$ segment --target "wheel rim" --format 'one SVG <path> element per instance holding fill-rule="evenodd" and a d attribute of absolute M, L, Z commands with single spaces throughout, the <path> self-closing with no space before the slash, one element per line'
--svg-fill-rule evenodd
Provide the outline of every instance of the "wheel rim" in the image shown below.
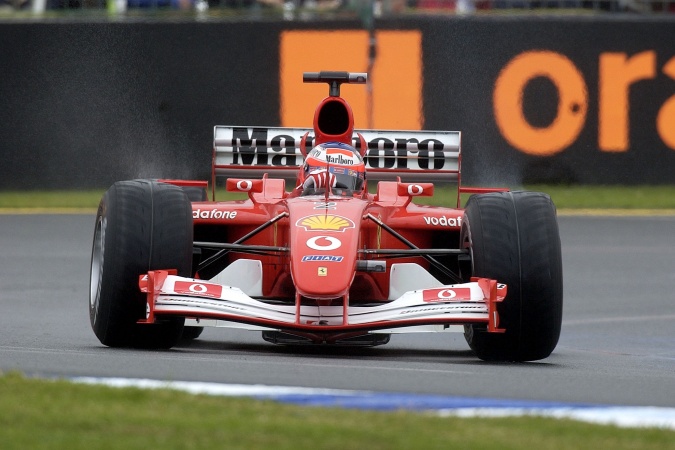
<path fill-rule="evenodd" d="M 97 222 L 93 241 L 91 267 L 90 278 L 90 307 L 93 312 L 95 321 L 98 309 L 100 294 L 102 277 L 105 246 L 105 240 L 106 218 L 100 218 Z"/>

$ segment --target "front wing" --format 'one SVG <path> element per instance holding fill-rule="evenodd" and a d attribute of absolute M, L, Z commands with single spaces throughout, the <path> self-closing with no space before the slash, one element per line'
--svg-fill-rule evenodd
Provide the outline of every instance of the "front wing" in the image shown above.
<path fill-rule="evenodd" d="M 506 286 L 486 278 L 473 278 L 471 282 L 406 292 L 396 299 L 378 306 L 353 306 L 346 303 L 340 306 L 297 305 L 284 305 L 260 301 L 248 296 L 238 288 L 201 280 L 176 276 L 174 270 L 159 270 L 140 276 L 139 287 L 147 296 L 146 318 L 138 323 L 154 323 L 158 317 L 177 316 L 193 319 L 214 319 L 239 324 L 249 324 L 254 329 L 266 329 L 288 331 L 322 333 L 364 332 L 425 325 L 446 325 L 476 323 L 485 323 L 489 332 L 501 332 L 496 304 L 506 297 Z"/>

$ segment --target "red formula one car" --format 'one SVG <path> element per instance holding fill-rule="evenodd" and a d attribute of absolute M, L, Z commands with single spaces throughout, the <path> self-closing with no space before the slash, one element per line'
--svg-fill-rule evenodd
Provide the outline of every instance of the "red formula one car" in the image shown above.
<path fill-rule="evenodd" d="M 392 333 L 463 331 L 470 347 L 483 360 L 527 361 L 547 358 L 558 343 L 562 316 L 562 262 L 555 208 L 547 194 L 462 187 L 461 183 L 460 132 L 355 130 L 352 109 L 339 93 L 342 83 L 366 83 L 366 73 L 322 72 L 304 74 L 304 82 L 326 82 L 330 93 L 317 107 L 312 129 L 257 127 L 215 126 L 212 200 L 207 200 L 208 182 L 169 180 L 138 180 L 117 182 L 102 197 L 97 216 L 91 261 L 90 318 L 95 334 L 104 345 L 163 349 L 198 336 L 204 326 L 231 327 L 262 331 L 263 339 L 278 344 L 378 345 L 387 343 Z M 414 196 L 432 196 L 435 182 L 458 184 L 456 207 L 435 207 L 414 204 Z M 247 200 L 215 202 L 215 188 L 224 177 L 226 190 L 248 194 Z M 461 209 L 460 194 L 473 194 Z M 285 187 L 288 177 L 296 178 L 295 186 Z"/>

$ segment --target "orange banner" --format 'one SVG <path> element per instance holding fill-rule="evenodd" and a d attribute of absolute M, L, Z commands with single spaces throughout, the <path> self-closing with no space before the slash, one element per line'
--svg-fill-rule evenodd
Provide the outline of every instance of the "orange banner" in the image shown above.
<path fill-rule="evenodd" d="M 407 31 L 377 31 L 376 36 L 376 57 L 369 75 L 369 85 L 342 85 L 341 94 L 350 104 L 354 112 L 355 128 L 397 129 L 420 130 L 423 125 L 421 32 L 417 30 Z M 296 127 L 307 126 L 312 123 L 314 111 L 319 101 L 328 95 L 328 87 L 322 84 L 302 84 L 302 72 L 336 71 L 369 72 L 369 33 L 363 30 L 315 31 L 284 31 L 280 37 L 280 115 L 282 126 Z"/>

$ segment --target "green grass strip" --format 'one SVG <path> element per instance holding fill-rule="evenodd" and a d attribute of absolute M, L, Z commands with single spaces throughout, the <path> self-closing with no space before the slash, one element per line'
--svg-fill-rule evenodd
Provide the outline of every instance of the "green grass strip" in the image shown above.
<path fill-rule="evenodd" d="M 8 449 L 224 449 L 393 449 L 517 449 L 530 448 L 551 449 L 590 448 L 633 449 L 675 449 L 675 432 L 657 429 L 633 429 L 596 425 L 573 421 L 536 418 L 462 419 L 407 412 L 374 412 L 331 408 L 303 407 L 250 399 L 195 395 L 169 390 L 144 390 L 136 388 L 114 388 L 26 378 L 16 373 L 0 375 L 0 447 Z"/>
<path fill-rule="evenodd" d="M 585 211 L 603 210 L 608 213 L 614 210 L 625 210 L 641 212 L 659 211 L 663 213 L 675 214 L 675 185 L 653 186 L 595 186 L 534 185 L 524 187 L 525 190 L 545 192 L 549 194 L 559 210 L 571 209 Z M 26 191 L 0 191 L 0 210 L 7 212 L 60 212 L 95 211 L 104 190 L 88 190 Z M 427 198 L 421 197 L 415 199 L 415 203 L 443 206 L 456 206 L 456 189 L 450 185 L 446 187 L 437 187 L 434 197 Z M 221 201 L 245 198 L 242 194 L 219 191 L 216 198 Z M 463 196 L 464 203 L 469 196 Z"/>
<path fill-rule="evenodd" d="M 105 190 L 101 189 L 95 190 L 64 190 L 42 191 L 0 191 L 0 209 L 30 210 L 31 209 L 51 209 L 55 210 L 78 209 L 83 209 L 96 210 L 100 200 Z"/>
<path fill-rule="evenodd" d="M 675 185 L 659 186 L 644 185 L 640 186 L 560 186 L 541 185 L 526 186 L 528 190 L 545 192 L 549 194 L 559 209 L 571 208 L 580 209 L 592 208 L 601 209 L 675 209 Z"/>

